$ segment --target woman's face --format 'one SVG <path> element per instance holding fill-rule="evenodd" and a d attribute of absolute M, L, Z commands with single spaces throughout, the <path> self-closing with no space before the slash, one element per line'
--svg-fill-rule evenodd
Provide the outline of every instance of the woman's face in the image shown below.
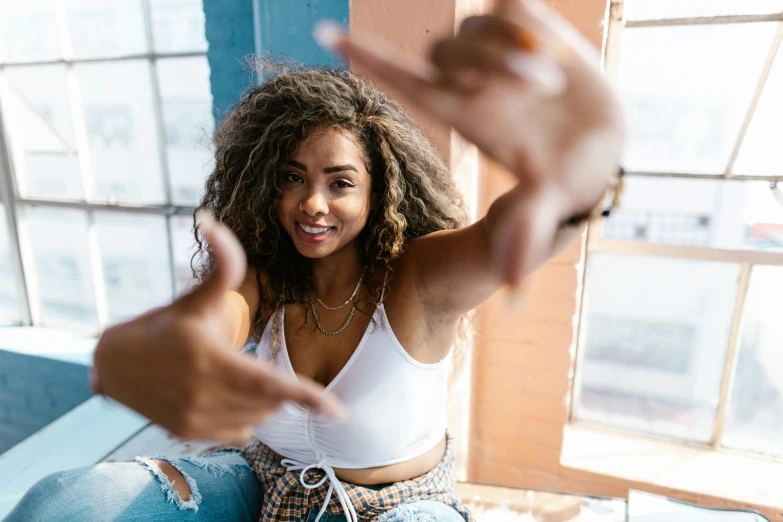
<path fill-rule="evenodd" d="M 326 257 L 344 248 L 355 240 L 366 224 L 371 206 L 371 177 L 364 166 L 364 153 L 349 133 L 330 128 L 316 130 L 303 142 L 279 175 L 282 195 L 278 203 L 279 219 L 300 253 L 306 257 L 316 259 Z"/>

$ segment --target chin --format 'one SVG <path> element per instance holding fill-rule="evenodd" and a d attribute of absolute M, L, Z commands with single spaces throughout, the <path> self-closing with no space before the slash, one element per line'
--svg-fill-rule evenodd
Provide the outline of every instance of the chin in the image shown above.
<path fill-rule="evenodd" d="M 319 259 L 327 257 L 335 251 L 330 248 L 315 248 L 309 245 L 302 245 L 295 243 L 295 246 L 298 252 L 304 257 L 311 259 Z"/>

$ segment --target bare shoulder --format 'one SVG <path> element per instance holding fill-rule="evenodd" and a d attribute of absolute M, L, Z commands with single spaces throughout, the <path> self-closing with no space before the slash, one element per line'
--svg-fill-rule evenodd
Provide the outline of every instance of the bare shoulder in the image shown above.
<path fill-rule="evenodd" d="M 434 312 L 423 300 L 421 274 L 418 270 L 418 255 L 424 255 L 420 250 L 416 239 L 401 257 L 393 263 L 384 303 L 389 324 L 396 338 L 409 355 L 418 361 L 426 364 L 438 362 L 448 351 L 456 331 L 454 326 L 443 321 L 442 316 Z"/>
<path fill-rule="evenodd" d="M 256 267 L 248 265 L 247 274 L 240 291 L 248 304 L 250 313 L 251 320 L 258 314 L 261 321 L 266 322 L 274 311 L 268 307 L 264 307 L 261 301 L 261 295 L 268 291 L 270 279 L 267 273 Z"/>
<path fill-rule="evenodd" d="M 267 321 L 272 312 L 261 307 L 261 289 L 268 284 L 268 277 L 264 272 L 248 264 L 244 280 L 240 286 L 235 290 L 228 292 L 227 299 L 227 306 L 238 321 L 235 345 L 240 348 L 250 339 L 255 321 L 259 319 L 263 322 Z"/>

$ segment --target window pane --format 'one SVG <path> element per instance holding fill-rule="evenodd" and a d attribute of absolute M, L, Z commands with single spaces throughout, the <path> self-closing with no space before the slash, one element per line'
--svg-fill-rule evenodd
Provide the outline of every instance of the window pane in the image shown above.
<path fill-rule="evenodd" d="M 154 307 L 170 303 L 172 297 L 168 242 L 165 216 L 130 214 L 114 212 L 96 212 L 95 219 L 99 242 L 104 274 L 109 316 L 110 323 L 120 322 L 136 316 Z"/>
<path fill-rule="evenodd" d="M 624 16 L 630 20 L 695 17 L 751 14 L 768 14 L 783 11 L 783 0 L 635 0 L 625 0 Z"/>
<path fill-rule="evenodd" d="M 619 67 L 619 89 L 630 122 L 629 137 L 623 164 L 629 170 L 712 174 L 724 172 L 757 83 L 777 23 L 755 23 L 751 24 L 630 29 L 623 32 L 622 51 Z"/>
<path fill-rule="evenodd" d="M 12 266 L 12 254 L 5 206 L 0 202 L 0 325 L 17 323 L 21 322 L 20 304 L 17 292 L 17 283 L 15 280 L 15 273 Z"/>
<path fill-rule="evenodd" d="M 88 222 L 86 212 L 77 210 L 25 206 L 22 211 L 33 255 L 33 267 L 26 267 L 33 270 L 36 278 L 41 306 L 42 324 L 49 326 L 68 324 L 97 328 L 97 315 L 88 245 Z"/>
<path fill-rule="evenodd" d="M 156 52 L 207 51 L 208 45 L 205 35 L 205 19 L 202 0 L 151 0 L 151 11 L 154 45 Z"/>
<path fill-rule="evenodd" d="M 177 294 L 180 295 L 190 290 L 195 282 L 195 280 L 192 275 L 191 264 L 191 258 L 196 250 L 196 245 L 193 230 L 193 217 L 188 215 L 176 215 L 171 217 L 170 221 L 173 241 Z"/>
<path fill-rule="evenodd" d="M 79 84 L 90 151 L 95 187 L 95 197 L 101 199 L 115 198 L 119 200 L 149 203 L 161 203 L 165 201 L 161 172 L 150 79 L 150 64 L 146 61 L 122 61 L 105 63 L 79 64 L 74 66 Z"/>
<path fill-rule="evenodd" d="M 141 0 L 66 0 L 65 4 L 66 8 L 67 22 L 74 57 L 82 58 L 126 55 L 146 53 L 147 49 Z"/>
<path fill-rule="evenodd" d="M 783 248 L 783 205 L 776 200 L 767 182 L 751 182 L 687 179 L 629 177 L 625 180 L 620 209 L 613 210 L 611 215 L 604 223 L 603 236 L 608 239 L 630 240 L 731 249 L 777 250 Z"/>
<path fill-rule="evenodd" d="M 0 0 L 0 61 L 13 62 L 49 60 L 61 58 L 58 29 L 54 5 L 54 0 Z"/>
<path fill-rule="evenodd" d="M 739 267 L 732 264 L 635 256 L 595 254 L 590 256 L 587 269 L 583 355 L 579 370 L 581 378 L 574 413 L 580 419 L 654 434 L 707 442 L 711 437 L 731 324 Z"/>
<path fill-rule="evenodd" d="M 6 68 L 2 90 L 4 116 L 16 177 L 20 192 L 24 197 L 49 196 L 82 199 L 83 193 L 74 127 L 66 75 L 66 68 L 63 64 L 42 66 L 19 66 Z"/>
<path fill-rule="evenodd" d="M 783 267 L 757 266 L 752 271 L 749 290 L 745 305 L 738 357 L 736 377 L 729 407 L 726 427 L 723 440 L 724 445 L 736 448 L 783 455 L 783 434 L 780 429 L 783 416 L 783 340 L 783 323 L 780 319 L 783 308 Z"/>
<path fill-rule="evenodd" d="M 206 57 L 178 59 L 160 59 L 157 63 L 166 136 L 167 157 L 172 188 L 172 199 L 174 204 L 195 206 L 203 189 L 206 178 L 214 164 L 211 141 L 214 128 L 213 105 L 209 78 L 210 74 L 208 62 Z"/>
<path fill-rule="evenodd" d="M 745 137 L 733 169 L 734 174 L 745 175 L 783 175 L 783 150 L 780 138 L 783 134 L 783 76 L 783 50 L 779 50 L 769 76 Z"/>

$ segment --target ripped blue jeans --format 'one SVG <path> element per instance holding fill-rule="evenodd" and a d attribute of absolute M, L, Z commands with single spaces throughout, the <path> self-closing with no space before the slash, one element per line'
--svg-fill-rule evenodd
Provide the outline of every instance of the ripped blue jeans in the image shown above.
<path fill-rule="evenodd" d="M 203 521 L 212 520 L 258 522 L 263 501 L 261 489 L 250 467 L 238 451 L 223 450 L 205 455 L 172 459 L 162 456 L 136 458 L 136 462 L 105 463 L 51 474 L 35 484 L 8 515 L 3 522 L 109 522 L 153 520 L 170 521 Z M 437 502 L 422 501 L 404 505 L 384 514 L 378 522 L 463 522 L 462 518 L 453 508 Z M 152 460 L 167 461 L 184 476 L 191 494 L 186 501 L 176 492 L 172 481 Z M 341 515 L 324 515 L 319 522 L 342 522 L 346 519 Z M 311 511 L 305 522 L 313 522 L 318 511 Z"/>

